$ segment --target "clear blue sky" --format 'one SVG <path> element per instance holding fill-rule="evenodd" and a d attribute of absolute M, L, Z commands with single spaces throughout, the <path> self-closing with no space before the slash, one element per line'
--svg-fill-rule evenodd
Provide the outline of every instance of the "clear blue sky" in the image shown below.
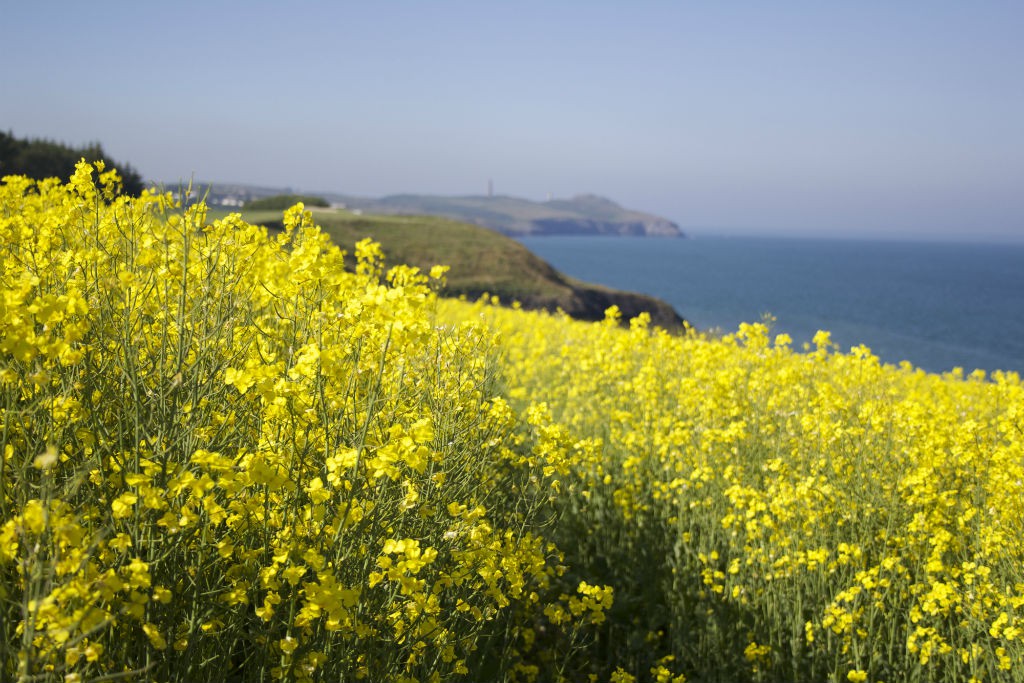
<path fill-rule="evenodd" d="M 496 192 L 538 199 L 592 192 L 671 218 L 695 234 L 726 233 L 1024 240 L 1024 2 L 856 1 L 852 2 L 385 2 L 38 2 L 5 5 L 0 46 L 0 127 L 23 137 L 45 137 L 75 144 L 99 140 L 114 158 L 131 162 L 147 179 L 237 182 L 374 196 L 394 193 L 483 194 L 492 178 Z"/>

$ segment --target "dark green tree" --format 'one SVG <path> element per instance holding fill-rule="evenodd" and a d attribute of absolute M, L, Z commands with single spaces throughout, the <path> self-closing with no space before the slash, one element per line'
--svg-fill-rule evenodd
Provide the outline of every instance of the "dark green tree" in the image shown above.
<path fill-rule="evenodd" d="M 83 158 L 91 163 L 102 159 L 108 168 L 116 168 L 122 180 L 122 192 L 136 197 L 144 188 L 142 177 L 130 164 L 117 162 L 109 158 L 97 141 L 80 148 L 76 148 L 46 139 L 24 139 L 16 138 L 13 133 L 0 131 L 0 177 L 7 175 L 23 175 L 36 179 L 56 177 L 66 181 L 73 173 L 77 162 Z"/>

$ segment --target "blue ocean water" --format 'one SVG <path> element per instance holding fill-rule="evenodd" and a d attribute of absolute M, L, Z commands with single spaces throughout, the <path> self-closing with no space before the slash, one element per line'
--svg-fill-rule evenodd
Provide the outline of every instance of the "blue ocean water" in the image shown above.
<path fill-rule="evenodd" d="M 766 313 L 777 318 L 772 330 L 791 334 L 797 347 L 823 328 L 845 350 L 863 342 L 887 364 L 906 360 L 930 372 L 944 372 L 953 368 L 1024 371 L 1024 245 L 928 243 L 734 237 L 701 237 L 677 239 L 554 236 L 521 239 L 528 248 L 563 272 L 578 279 L 657 296 L 669 303 L 698 329 L 734 331 L 741 322 L 757 322 Z"/>

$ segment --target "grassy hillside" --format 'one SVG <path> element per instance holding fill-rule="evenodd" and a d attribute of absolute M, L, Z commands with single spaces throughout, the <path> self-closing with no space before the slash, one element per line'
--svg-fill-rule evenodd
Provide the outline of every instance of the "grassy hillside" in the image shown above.
<path fill-rule="evenodd" d="M 432 216 L 362 215 L 335 209 L 320 209 L 313 207 L 312 212 L 315 220 L 337 245 L 350 250 L 354 243 L 369 236 L 382 245 L 389 263 L 406 263 L 426 269 L 435 264 L 450 265 L 445 295 L 475 298 L 484 293 L 496 295 L 504 302 L 518 301 L 527 309 L 563 310 L 574 318 L 585 320 L 601 320 L 607 307 L 618 305 L 626 320 L 647 311 L 656 325 L 671 329 L 682 325 L 682 319 L 668 304 L 649 296 L 617 291 L 575 280 L 560 273 L 515 240 L 488 229 L 462 222 Z M 246 220 L 273 228 L 281 227 L 282 214 L 276 211 L 242 211 Z"/>

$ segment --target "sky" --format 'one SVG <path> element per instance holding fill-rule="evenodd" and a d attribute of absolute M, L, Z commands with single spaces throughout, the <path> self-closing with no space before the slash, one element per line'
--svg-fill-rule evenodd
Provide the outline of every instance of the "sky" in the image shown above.
<path fill-rule="evenodd" d="M 402 193 L 485 194 L 490 180 L 496 193 L 538 199 L 595 192 L 630 208 L 664 215 L 692 234 L 784 235 L 1024 242 L 1024 3 L 1013 1 L 811 2 L 807 1 L 543 2 L 191 2 L 36 2 L 10 3 L 4 8 L 0 60 L 0 128 L 21 137 L 41 137 L 78 145 L 98 140 L 113 159 L 128 162 L 153 182 L 229 182 L 366 196 Z"/>

